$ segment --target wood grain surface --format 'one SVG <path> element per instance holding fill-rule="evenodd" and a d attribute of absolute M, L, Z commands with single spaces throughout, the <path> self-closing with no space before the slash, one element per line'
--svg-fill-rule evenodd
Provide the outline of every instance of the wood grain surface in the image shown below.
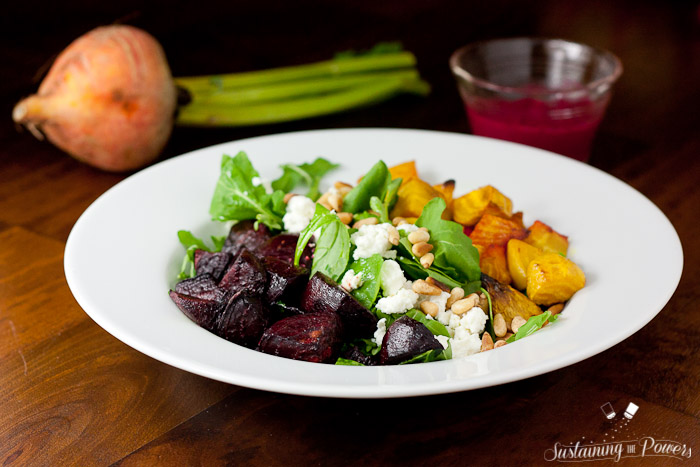
<path fill-rule="evenodd" d="M 545 453 L 555 445 L 649 436 L 681 442 L 694 450 L 690 459 L 651 457 L 592 462 L 585 465 L 700 465 L 700 235 L 700 111 L 700 8 L 695 1 L 463 1 L 211 2 L 207 3 L 137 2 L 128 0 L 90 5 L 71 1 L 40 6 L 20 1 L 5 6 L 0 25 L 0 157 L 0 463 L 5 466 L 34 465 L 427 465 L 553 465 Z M 161 159 L 213 144 L 258 135 L 308 129 L 356 127 L 399 127 L 467 132 L 469 127 L 446 63 L 451 52 L 466 42 L 501 36 L 528 35 L 562 37 L 613 50 L 626 66 L 593 148 L 591 164 L 633 186 L 661 208 L 676 228 L 684 248 L 684 272 L 674 296 L 651 323 L 615 347 L 575 365 L 519 382 L 458 394 L 391 400 L 340 400 L 281 395 L 224 384 L 180 371 L 135 351 L 97 326 L 75 302 L 63 275 L 63 251 L 71 227 L 92 201 L 129 174 L 107 174 L 83 165 L 11 124 L 10 113 L 16 100 L 36 90 L 41 70 L 74 38 L 95 26 L 121 21 L 147 29 L 162 42 L 175 76 L 258 69 L 325 59 L 342 50 L 367 48 L 380 40 L 398 40 L 417 55 L 420 71 L 434 88 L 428 99 L 404 96 L 378 106 L 329 117 L 262 127 L 213 130 L 177 128 Z M 624 434 L 603 417 L 599 407 L 609 401 L 619 411 L 631 400 L 641 408 Z M 655 245 L 649 245 L 640 255 L 655 255 Z"/>

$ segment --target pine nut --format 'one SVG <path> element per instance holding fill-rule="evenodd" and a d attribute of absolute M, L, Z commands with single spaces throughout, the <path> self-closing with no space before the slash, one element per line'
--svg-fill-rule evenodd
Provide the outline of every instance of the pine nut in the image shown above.
<path fill-rule="evenodd" d="M 431 253 L 427 253 L 420 258 L 420 262 L 423 267 L 427 269 L 430 268 L 434 260 L 434 255 Z"/>
<path fill-rule="evenodd" d="M 494 348 L 498 348 L 503 346 L 506 345 L 506 340 L 504 340 L 498 339 L 494 344 Z"/>
<path fill-rule="evenodd" d="M 402 225 L 402 223 L 406 223 L 406 219 L 402 217 L 398 216 L 392 219 L 392 224 L 395 226 Z"/>
<path fill-rule="evenodd" d="M 393 226 L 387 226 L 387 231 L 389 238 L 389 242 L 393 245 L 398 245 L 400 240 L 400 235 L 397 229 Z"/>
<path fill-rule="evenodd" d="M 511 328 L 513 332 L 514 333 L 518 333 L 517 332 L 522 325 L 526 323 L 526 320 L 520 316 L 516 316 L 512 319 L 511 324 Z"/>
<path fill-rule="evenodd" d="M 353 219 L 353 214 L 348 212 L 338 212 L 337 215 L 343 224 L 348 225 Z"/>
<path fill-rule="evenodd" d="M 340 212 L 342 209 L 342 199 L 340 195 L 336 193 L 331 193 L 328 198 L 328 202 L 336 212 Z"/>
<path fill-rule="evenodd" d="M 441 295 L 441 291 L 439 288 L 432 285 L 421 279 L 417 279 L 419 280 L 414 281 L 412 285 L 412 290 L 418 294 L 427 295 Z"/>
<path fill-rule="evenodd" d="M 334 188 L 337 190 L 346 189 L 344 188 L 351 189 L 352 189 L 352 185 L 349 184 L 341 181 L 336 181 L 334 184 Z"/>
<path fill-rule="evenodd" d="M 417 231 L 411 232 L 408 236 L 408 240 L 413 244 L 417 244 L 423 242 L 428 242 L 430 238 L 430 234 L 426 231 L 418 230 Z"/>
<path fill-rule="evenodd" d="M 486 351 L 491 350 L 494 348 L 494 343 L 490 333 L 486 332 L 483 333 L 482 339 L 481 350 L 482 352 Z"/>
<path fill-rule="evenodd" d="M 458 300 L 452 304 L 451 310 L 454 314 L 461 315 L 475 307 L 478 301 L 478 294 L 471 294 L 465 298 Z"/>
<path fill-rule="evenodd" d="M 429 315 L 432 317 L 436 317 L 438 313 L 439 309 L 438 305 L 435 303 L 428 301 L 423 301 L 425 302 L 421 302 L 420 307 L 424 314 Z"/>
<path fill-rule="evenodd" d="M 497 337 L 503 337 L 507 333 L 507 329 L 504 317 L 502 313 L 498 313 L 494 315 L 493 328 L 494 326 L 494 332 Z"/>
<path fill-rule="evenodd" d="M 285 204 L 289 202 L 290 199 L 298 195 L 295 193 L 288 193 L 284 195 L 283 201 Z"/>
<path fill-rule="evenodd" d="M 456 287 L 451 290 L 450 295 L 450 296 L 447 301 L 446 306 L 447 309 L 450 309 L 455 302 L 464 298 L 464 290 L 460 287 Z"/>
<path fill-rule="evenodd" d="M 419 242 L 421 243 L 417 243 L 412 246 L 412 251 L 415 256 L 419 257 L 419 258 L 428 253 L 433 249 L 433 245 L 430 244 L 426 242 Z"/>
<path fill-rule="evenodd" d="M 378 219 L 375 217 L 367 217 L 369 218 L 362 219 L 358 221 L 353 224 L 353 228 L 359 229 L 361 226 L 366 225 L 375 225 L 378 223 Z"/>

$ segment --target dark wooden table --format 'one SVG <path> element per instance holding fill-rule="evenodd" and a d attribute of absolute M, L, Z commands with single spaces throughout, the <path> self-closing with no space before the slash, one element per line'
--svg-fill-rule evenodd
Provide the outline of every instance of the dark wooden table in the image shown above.
<path fill-rule="evenodd" d="M 553 444 L 611 437 L 599 407 L 609 401 L 619 411 L 631 400 L 640 406 L 634 436 L 675 440 L 693 449 L 692 458 L 682 461 L 663 456 L 622 460 L 618 465 L 699 465 L 700 433 L 700 242 L 697 230 L 700 207 L 700 38 L 698 2 L 630 1 L 556 1 L 522 2 L 495 0 L 484 2 L 413 1 L 305 2 L 219 2 L 182 5 L 158 1 L 145 6 L 129 0 L 90 5 L 84 2 L 38 6 L 28 1 L 3 6 L 0 48 L 0 183 L 0 460 L 3 465 L 213 465 L 326 464 L 542 465 Z M 447 66 L 449 53 L 464 43 L 489 37 L 520 35 L 558 36 L 610 49 L 623 60 L 625 71 L 596 141 L 590 163 L 634 186 L 663 210 L 677 229 L 684 247 L 684 275 L 672 299 L 648 326 L 609 350 L 573 366 L 516 383 L 457 394 L 397 400 L 338 400 L 282 395 L 228 385 L 183 372 L 135 351 L 97 326 L 74 301 L 62 272 L 65 241 L 77 217 L 102 193 L 126 176 L 92 170 L 14 127 L 9 117 L 14 103 L 37 88 L 36 73 L 72 39 L 95 26 L 120 20 L 147 29 L 163 43 L 175 76 L 265 68 L 324 59 L 341 50 L 366 48 L 379 41 L 399 39 L 417 55 L 421 72 L 435 89 L 429 98 L 402 97 L 373 108 L 290 124 L 238 129 L 177 129 L 161 158 L 217 143 L 251 136 L 305 129 L 379 126 L 468 132 L 467 122 Z M 654 255 L 655 244 L 639 254 Z"/>

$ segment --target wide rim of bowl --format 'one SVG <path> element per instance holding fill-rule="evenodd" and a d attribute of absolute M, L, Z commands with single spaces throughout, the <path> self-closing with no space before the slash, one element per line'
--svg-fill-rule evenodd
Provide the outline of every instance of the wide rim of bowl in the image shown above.
<path fill-rule="evenodd" d="M 450 56 L 449 63 L 450 68 L 455 78 L 465 80 L 481 88 L 504 94 L 516 94 L 529 97 L 537 97 L 544 98 L 554 96 L 565 96 L 569 94 L 577 94 L 581 92 L 581 88 L 572 90 L 555 89 L 546 91 L 539 89 L 535 91 L 516 86 L 504 86 L 476 76 L 460 65 L 459 61 L 461 56 L 468 51 L 478 48 L 490 43 L 503 42 L 529 41 L 537 43 L 544 43 L 553 42 L 573 45 L 585 48 L 597 55 L 602 56 L 613 63 L 613 73 L 584 85 L 584 89 L 590 92 L 602 86 L 611 87 L 623 73 L 623 66 L 621 60 L 610 51 L 585 44 L 561 38 L 549 37 L 518 36 L 518 37 L 497 38 L 478 41 L 467 44 L 459 48 Z"/>

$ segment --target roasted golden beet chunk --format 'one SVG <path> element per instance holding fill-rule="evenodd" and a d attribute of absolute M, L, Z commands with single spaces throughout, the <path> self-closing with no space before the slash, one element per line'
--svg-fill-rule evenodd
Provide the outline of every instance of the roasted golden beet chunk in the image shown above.
<path fill-rule="evenodd" d="M 310 313 L 321 312 L 334 312 L 340 316 L 346 337 L 353 338 L 357 337 L 362 338 L 372 337 L 376 329 L 377 318 L 351 295 L 335 283 L 332 279 L 320 272 L 316 272 L 309 281 L 302 298 L 301 308 Z"/>
<path fill-rule="evenodd" d="M 268 277 L 265 296 L 269 304 L 281 301 L 288 305 L 296 305 L 300 304 L 302 295 L 308 282 L 309 276 L 309 272 L 306 268 L 293 266 L 292 264 L 272 257 L 264 257 L 263 264 Z"/>
<path fill-rule="evenodd" d="M 297 242 L 299 237 L 294 234 L 281 234 L 273 237 L 263 244 L 256 252 L 257 255 L 263 257 L 271 257 L 293 264 Z M 304 267 L 310 268 L 312 264 L 312 257 L 313 251 L 309 243 L 307 244 L 300 259 L 300 265 Z"/>
<path fill-rule="evenodd" d="M 442 350 L 443 348 L 439 341 L 435 338 L 428 328 L 421 323 L 407 316 L 402 316 L 395 321 L 387 330 L 382 343 L 382 348 L 379 354 L 380 364 L 387 365 L 398 364 L 415 356 L 430 350 Z"/>
<path fill-rule="evenodd" d="M 342 325 L 340 318 L 335 313 L 319 312 L 293 316 L 280 320 L 268 328 L 261 337 L 258 348 L 262 352 L 286 358 L 314 362 L 331 363 L 336 360 L 341 343 Z"/>
<path fill-rule="evenodd" d="M 215 280 L 219 281 L 225 272 L 232 258 L 232 257 L 229 253 L 221 252 L 210 252 L 203 250 L 196 250 L 194 256 L 195 271 L 198 276 L 204 274 L 210 274 Z"/>
<path fill-rule="evenodd" d="M 245 291 L 252 295 L 262 295 L 265 290 L 267 277 L 261 260 L 246 249 L 243 249 L 231 264 L 219 283 L 219 287 L 228 293 L 234 294 L 240 291 Z"/>
<path fill-rule="evenodd" d="M 234 295 L 228 301 L 225 306 L 217 317 L 214 330 L 216 334 L 225 339 L 248 348 L 254 349 L 270 321 L 270 312 L 258 296 L 250 295 L 244 291 Z"/>
<path fill-rule="evenodd" d="M 242 249 L 247 249 L 254 252 L 268 240 L 272 236 L 268 228 L 263 224 L 259 224 L 257 229 L 254 228 L 255 221 L 251 220 L 245 220 L 239 222 L 233 226 L 222 248 L 222 252 L 230 253 L 234 257 L 239 254 Z"/>
<path fill-rule="evenodd" d="M 169 296 L 181 311 L 194 322 L 201 327 L 210 331 L 214 330 L 214 325 L 218 312 L 222 306 L 222 302 L 215 300 L 211 300 L 193 297 L 171 290 Z"/>

